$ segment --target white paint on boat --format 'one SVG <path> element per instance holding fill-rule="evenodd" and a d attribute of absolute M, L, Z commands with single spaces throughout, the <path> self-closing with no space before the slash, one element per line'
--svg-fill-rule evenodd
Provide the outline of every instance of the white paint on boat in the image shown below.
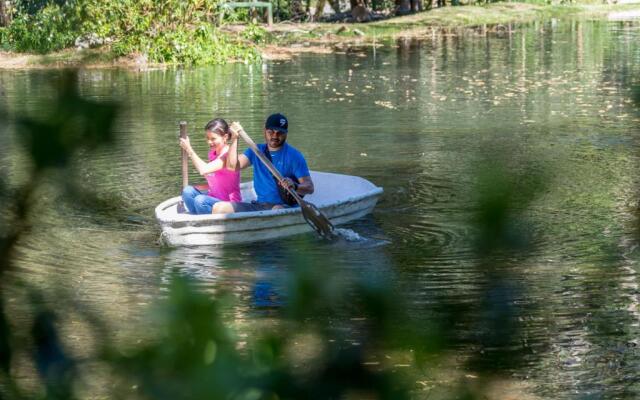
<path fill-rule="evenodd" d="M 302 217 L 299 207 L 275 210 L 226 214 L 194 215 L 177 212 L 177 205 L 182 199 L 178 196 L 167 200 L 157 206 L 155 210 L 156 217 L 162 229 L 161 239 L 166 245 L 175 246 L 252 242 L 305 233 L 313 230 Z M 347 175 L 312 171 L 311 174 L 316 191 L 311 195 L 306 196 L 305 200 L 316 205 L 331 221 L 334 225 L 340 225 L 362 217 L 372 211 L 383 189 L 360 177 Z M 256 200 L 252 182 L 244 182 L 241 186 L 243 201 Z"/>

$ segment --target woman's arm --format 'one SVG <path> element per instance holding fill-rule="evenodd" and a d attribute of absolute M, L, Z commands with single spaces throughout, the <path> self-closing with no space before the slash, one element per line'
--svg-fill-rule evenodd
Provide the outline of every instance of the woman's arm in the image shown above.
<path fill-rule="evenodd" d="M 188 155 L 191 159 L 194 166 L 202 176 L 220 170 L 223 166 L 223 160 L 217 159 L 209 163 L 207 163 L 198 156 L 193 149 L 190 144 L 189 137 L 185 138 L 180 138 L 180 146 L 186 151 Z"/>

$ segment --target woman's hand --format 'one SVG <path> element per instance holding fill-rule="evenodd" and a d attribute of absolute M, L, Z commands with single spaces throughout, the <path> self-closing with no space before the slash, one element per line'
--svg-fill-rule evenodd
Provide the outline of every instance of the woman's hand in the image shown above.
<path fill-rule="evenodd" d="M 179 139 L 179 143 L 180 147 L 188 153 L 190 153 L 192 150 L 190 143 L 189 137 L 187 135 L 187 137 Z"/>

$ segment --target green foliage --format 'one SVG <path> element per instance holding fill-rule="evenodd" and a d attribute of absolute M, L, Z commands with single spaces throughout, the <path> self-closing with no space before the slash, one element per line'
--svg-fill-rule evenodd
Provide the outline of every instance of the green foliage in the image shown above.
<path fill-rule="evenodd" d="M 217 0 L 191 0 L 187 1 L 169 0 L 160 3 L 149 1 L 111 1 L 85 0 L 83 11 L 83 32 L 96 34 L 100 37 L 112 39 L 112 47 L 116 55 L 145 54 L 151 62 L 198 65 L 203 64 L 219 64 L 235 60 L 250 61 L 258 59 L 258 55 L 252 46 L 235 41 L 217 29 L 214 24 L 217 14 Z"/>
<path fill-rule="evenodd" d="M 8 35 L 9 35 L 8 30 L 8 28 L 4 27 L 0 27 L 0 50 L 9 50 L 10 48 L 9 40 Z"/>
<path fill-rule="evenodd" d="M 0 198 L 6 199 L 5 225 L 0 230 L 0 383 L 0 397 L 13 399 L 50 398 L 64 399 L 80 397 L 76 391 L 86 382 L 96 382 L 104 387 L 104 398 L 197 399 L 201 398 L 250 399 L 300 399 L 353 398 L 406 399 L 410 389 L 391 365 L 371 366 L 370 359 L 385 360 L 388 353 L 403 352 L 426 367 L 428 362 L 456 344 L 455 334 L 464 321 L 474 323 L 474 344 L 482 349 L 461 362 L 461 370 L 470 367 L 489 376 L 521 361 L 521 345 L 513 342 L 522 326 L 516 298 L 517 282 L 525 282 L 519 272 L 501 268 L 499 254 L 522 255 L 529 245 L 521 214 L 540 193 L 542 179 L 532 171 L 510 172 L 508 160 L 491 160 L 491 169 L 474 168 L 478 176 L 474 226 L 478 234 L 473 267 L 488 288 L 478 287 L 478 304 L 485 312 L 473 312 L 455 297 L 439 301 L 435 308 L 441 319 L 422 321 L 409 313 L 403 299 L 386 280 L 362 279 L 344 286 L 339 272 L 302 246 L 298 251 L 277 256 L 294 257 L 295 273 L 288 282 L 288 298 L 279 311 L 283 326 L 262 329 L 253 337 L 240 339 L 224 315 L 235 308 L 234 298 L 216 290 L 215 295 L 198 291 L 190 281 L 173 274 L 166 296 L 158 302 L 144 332 L 139 332 L 131 343 L 113 343 L 115 327 L 109 327 L 76 302 L 64 301 L 63 293 L 56 292 L 56 310 L 43 307 L 39 288 L 22 281 L 30 295 L 30 312 L 16 317 L 5 312 L 6 291 L 20 271 L 5 279 L 17 252 L 16 243 L 29 234 L 30 200 L 45 170 L 69 168 L 77 151 L 88 152 L 110 142 L 118 106 L 82 99 L 76 86 L 77 76 L 69 73 L 61 79 L 48 115 L 3 115 L 0 109 L 0 123 L 17 124 L 32 168 L 26 185 L 9 197 L 0 177 Z M 351 321 L 362 345 L 350 346 L 335 340 L 336 331 L 323 322 L 354 308 L 361 323 Z M 58 323 L 64 320 L 87 325 L 92 339 L 82 344 L 82 357 L 70 351 Z M 439 398 L 475 398 L 482 389 L 482 376 L 477 387 L 454 387 L 450 394 Z M 18 361 L 34 366 L 28 379 L 10 367 Z M 303 347 L 313 350 L 309 356 L 298 352 L 304 339 Z M 66 201 L 76 201 L 76 195 L 67 194 Z M 97 364 L 103 368 L 97 373 L 93 369 Z M 34 385 L 40 396 L 31 392 Z"/>
<path fill-rule="evenodd" d="M 161 2 L 152 1 L 114 0 L 105 1 L 93 0 L 66 1 L 61 5 L 36 1 L 21 3 L 17 14 L 0 43 L 17 51 L 46 53 L 72 46 L 77 38 L 94 37 L 98 43 L 110 43 L 116 56 L 139 54 L 145 55 L 148 61 L 177 64 L 218 64 L 234 60 L 251 61 L 258 59 L 258 54 L 251 43 L 235 40 L 215 27 L 217 12 L 217 0 L 168 0 Z M 255 30 L 254 36 L 259 39 L 259 30 Z"/>
<path fill-rule="evenodd" d="M 48 5 L 41 9 L 36 14 L 32 15 L 26 13 L 18 14 L 9 26 L 7 32 L 7 41 L 16 51 L 31 51 L 41 53 L 45 53 L 62 49 L 73 44 L 78 31 L 77 28 L 78 21 L 70 15 L 68 6 Z"/>
<path fill-rule="evenodd" d="M 551 0 L 520 0 L 520 2 L 529 4 L 544 5 L 549 5 L 553 3 L 553 1 Z M 494 2 L 496 1 L 491 1 Z"/>
<path fill-rule="evenodd" d="M 157 307 L 156 320 L 162 334 L 124 352 L 112 347 L 105 348 L 102 358 L 111 366 L 114 375 L 120 376 L 120 384 L 116 386 L 118 391 L 125 392 L 132 386 L 145 398 L 165 399 L 234 398 L 244 399 L 259 398 L 339 398 L 356 390 L 366 391 L 381 399 L 406 399 L 406 390 L 395 385 L 390 373 L 369 371 L 363 364 L 362 354 L 350 350 L 332 349 L 332 354 L 322 360 L 316 360 L 318 373 L 314 376 L 306 376 L 297 371 L 296 365 L 288 360 L 288 353 L 295 342 L 297 329 L 281 332 L 267 332 L 262 335 L 245 350 L 239 350 L 233 332 L 225 325 L 220 311 L 226 301 L 223 295 L 217 300 L 196 291 L 191 282 L 178 276 L 173 276 L 169 297 Z"/>
<path fill-rule="evenodd" d="M 16 118 L 20 133 L 19 137 L 33 158 L 36 170 L 52 167 L 64 167 L 69 163 L 69 159 L 78 148 L 93 149 L 100 145 L 111 141 L 111 127 L 115 117 L 116 106 L 111 104 L 97 103 L 79 97 L 77 93 L 76 80 L 75 75 L 67 75 L 62 80 L 58 91 L 59 96 L 54 103 L 56 107 L 50 108 L 51 113 L 40 118 L 21 116 Z"/>
<path fill-rule="evenodd" d="M 243 38 L 252 42 L 257 43 L 264 43 L 266 40 L 268 34 L 265 28 L 256 24 L 251 23 L 243 30 L 242 35 Z"/>
<path fill-rule="evenodd" d="M 134 1 L 130 0 L 118 1 L 80 0 L 78 7 L 81 11 L 85 32 L 93 32 L 103 36 L 117 35 L 125 33 L 132 34 L 145 34 L 151 36 L 160 32 L 196 23 L 214 22 L 217 0 L 190 0 L 186 1 L 170 0 L 158 2 L 148 0 L 142 1 Z"/>
<path fill-rule="evenodd" d="M 70 1 L 67 0 L 15 0 L 15 6 L 20 12 L 28 14 L 33 15 L 37 13 L 44 8 L 51 5 L 63 6 Z"/>
<path fill-rule="evenodd" d="M 379 11 L 395 9 L 396 5 L 395 1 L 391 0 L 372 0 L 371 5 L 371 6 L 374 11 Z M 427 4 L 425 4 L 425 7 L 427 7 Z"/>
<path fill-rule="evenodd" d="M 250 13 L 248 8 L 234 8 L 236 9 L 225 10 L 223 19 L 223 23 L 239 23 L 246 22 L 250 20 Z"/>
<path fill-rule="evenodd" d="M 311 310 L 307 310 L 292 322 L 292 328 L 285 331 L 272 330 L 264 332 L 244 349 L 238 347 L 238 340 L 223 318 L 221 310 L 233 304 L 220 292 L 214 297 L 197 291 L 189 281 L 176 275 L 172 277 L 168 296 L 157 304 L 144 339 L 128 344 L 114 343 L 110 340 L 115 336 L 99 317 L 58 293 L 55 311 L 45 306 L 44 292 L 20 279 L 19 271 L 12 275 L 11 282 L 6 278 L 13 265 L 16 244 L 29 234 L 34 191 L 45 172 L 54 168 L 63 172 L 72 167 L 74 154 L 78 151 L 90 151 L 111 141 L 117 105 L 88 101 L 78 94 L 76 74 L 70 73 L 63 76 L 55 90 L 57 94 L 47 115 L 6 114 L 0 110 L 0 122 L 17 124 L 32 167 L 27 184 L 17 189 L 15 196 L 7 197 L 6 229 L 0 233 L 0 382 L 0 397 L 15 399 L 47 398 L 56 399 L 78 398 L 77 388 L 97 377 L 92 369 L 98 363 L 108 370 L 111 379 L 105 389 L 109 398 L 143 398 L 166 399 L 221 398 L 249 399 L 262 398 L 343 398 L 352 393 L 366 393 L 368 397 L 384 399 L 407 399 L 407 390 L 395 380 L 391 372 L 374 371 L 366 366 L 363 351 L 335 346 L 328 348 L 326 356 L 314 361 L 318 365 L 311 375 L 301 374 L 297 365 L 288 358 L 299 337 L 298 333 L 308 328 L 306 318 Z M 96 338 L 88 357 L 73 354 L 59 327 L 71 318 L 86 324 Z M 5 308 L 5 287 L 20 285 L 27 291 L 29 312 L 18 326 L 12 324 Z M 325 305 L 333 292 L 324 290 L 308 293 L 302 290 L 299 296 L 316 299 L 300 299 L 303 304 Z M 22 375 L 10 367 L 19 359 L 33 367 L 27 383 Z M 299 285 L 303 289 L 308 286 L 309 274 L 327 270 L 311 266 L 304 269 Z M 77 193 L 67 193 L 66 201 L 74 201 Z M 320 343 L 329 343 L 322 330 Z M 6 196 L 6 188 L 0 184 L 0 195 Z"/>
<path fill-rule="evenodd" d="M 10 191 L 5 185 L 0 184 L 0 196 L 5 202 L 9 211 L 3 215 L 3 228 L 0 232 L 0 283 L 6 286 L 6 275 L 13 267 L 14 246 L 30 231 L 30 210 L 35 194 L 35 189 L 40 183 L 44 172 L 53 168 L 62 169 L 68 167 L 74 154 L 81 150 L 91 150 L 111 141 L 112 125 L 115 119 L 117 106 L 109 103 L 97 103 L 82 98 L 78 95 L 76 74 L 67 73 L 60 79 L 56 97 L 51 99 L 50 113 L 36 117 L 24 114 L 10 115 L 0 108 L 0 122 L 5 125 L 10 121 L 18 128 L 22 142 L 30 158 L 30 168 L 25 168 L 29 176 L 28 184 Z M 42 306 L 41 293 L 18 279 L 14 284 L 27 288 L 32 313 L 31 323 L 19 336 L 13 331 L 5 310 L 4 287 L 0 287 L 0 382 L 0 398 L 24 399 L 37 397 L 18 382 L 11 367 L 17 358 L 26 357 L 31 358 L 43 390 L 50 399 L 73 399 L 73 387 L 79 377 L 77 361 L 66 350 L 56 322 L 62 315 Z M 78 190 L 71 185 L 60 185 L 66 189 L 67 198 L 71 198 Z"/>
<path fill-rule="evenodd" d="M 259 55 L 252 47 L 244 47 L 230 40 L 230 38 L 208 24 L 201 24 L 195 28 L 191 27 L 180 26 L 173 30 L 162 31 L 151 37 L 146 35 L 135 35 L 124 37 L 113 44 L 113 49 L 116 54 L 122 56 L 135 53 L 147 54 L 149 61 L 165 63 L 198 65 L 203 64 L 220 64 L 234 60 L 251 61 L 258 59 Z"/>

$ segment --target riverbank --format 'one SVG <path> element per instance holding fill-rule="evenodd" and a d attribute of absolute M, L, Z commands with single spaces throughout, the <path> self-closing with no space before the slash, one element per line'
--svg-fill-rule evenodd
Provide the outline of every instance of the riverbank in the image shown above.
<path fill-rule="evenodd" d="M 445 34 L 460 34 L 471 31 L 481 33 L 510 31 L 511 25 L 553 18 L 579 18 L 616 19 L 621 15 L 637 16 L 640 11 L 640 2 L 611 5 L 541 5 L 522 3 L 495 3 L 484 6 L 470 6 L 446 7 L 400 17 L 394 17 L 370 23 L 282 23 L 263 28 L 264 34 L 259 43 L 254 44 L 265 59 L 288 59 L 300 53 L 329 53 L 347 45 L 365 45 L 401 37 L 420 37 Z M 116 58 L 111 53 L 110 48 L 106 46 L 98 49 L 69 49 L 46 55 L 23 54 L 0 52 L 0 69 L 60 68 L 73 67 L 95 68 L 118 67 L 137 69 L 160 68 L 164 65 L 148 63 L 144 55 L 134 55 Z M 247 26 L 243 25 L 226 25 L 222 29 L 233 34 L 241 34 Z"/>
<path fill-rule="evenodd" d="M 558 6 L 521 3 L 494 3 L 484 6 L 445 7 L 440 9 L 363 24 L 335 24 L 319 23 L 276 25 L 270 30 L 271 42 L 261 47 L 263 57 L 270 59 L 278 59 L 287 58 L 299 53 L 310 52 L 330 52 L 337 46 L 342 48 L 345 44 L 364 45 L 405 37 L 430 37 L 434 35 L 462 35 L 468 33 L 483 34 L 508 32 L 514 25 L 557 18 L 592 19 L 618 19 L 626 15 L 637 18 L 640 16 L 640 2 L 611 5 L 568 5 Z"/>

